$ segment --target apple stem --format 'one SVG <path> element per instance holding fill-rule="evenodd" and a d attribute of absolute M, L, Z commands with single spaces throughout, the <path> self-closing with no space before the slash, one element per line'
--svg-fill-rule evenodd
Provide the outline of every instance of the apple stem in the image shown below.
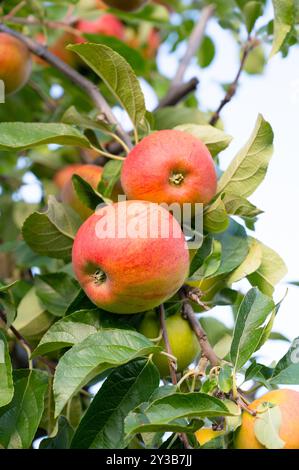
<path fill-rule="evenodd" d="M 197 336 L 202 353 L 202 357 L 206 357 L 209 361 L 212 367 L 215 367 L 219 365 L 220 361 L 208 340 L 207 335 L 201 326 L 196 316 L 192 307 L 189 302 L 188 295 L 186 289 L 184 285 L 179 291 L 179 295 L 182 300 L 182 313 L 184 317 L 188 320 L 196 336 Z"/>

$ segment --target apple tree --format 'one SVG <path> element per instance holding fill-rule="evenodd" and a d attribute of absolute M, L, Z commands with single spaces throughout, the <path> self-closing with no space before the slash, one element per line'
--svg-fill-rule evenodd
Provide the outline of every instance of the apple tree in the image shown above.
<path fill-rule="evenodd" d="M 0 365 L 0 448 L 93 448 L 102 449 L 299 448 L 299 393 L 284 387 L 299 384 L 298 341 L 294 341 L 286 355 L 276 364 L 260 364 L 257 351 L 270 339 L 282 339 L 282 335 L 273 329 L 281 301 L 274 301 L 275 287 L 286 274 L 286 267 L 279 254 L 254 236 L 255 223 L 261 212 L 249 199 L 265 178 L 273 151 L 273 131 L 265 116 L 258 115 L 246 142 L 225 167 L 221 163 L 221 152 L 229 153 L 230 140 L 221 112 L 237 95 L 244 74 L 263 74 L 269 58 L 278 53 L 285 57 L 297 43 L 298 2 L 272 0 L 273 13 L 269 19 L 267 0 L 152 0 L 122 0 L 22 1 L 8 0 L 1 2 L 0 37 Z M 174 222 L 181 234 L 178 242 L 171 234 L 165 240 L 109 239 L 95 236 L 96 223 L 115 208 L 120 212 L 135 200 L 172 221 L 173 217 L 159 202 L 201 203 L 202 232 L 200 244 L 188 248 L 179 221 Z M 217 109 L 203 109 L 197 94 L 200 75 L 185 79 L 191 63 L 205 69 L 218 60 L 215 39 L 206 33 L 209 22 L 215 22 L 232 36 L 240 50 L 240 62 L 228 85 L 223 86 L 223 97 Z M 231 307 L 234 323 L 233 329 L 210 315 L 223 305 Z M 171 79 L 164 74 L 159 64 L 170 53 L 180 58 Z M 150 87 L 158 102 L 149 112 L 146 104 Z M 132 216 L 141 225 L 146 221 L 142 210 Z M 254 401 L 256 393 L 266 389 L 261 400 Z M 193 211 L 189 233 L 198 214 Z M 117 202 L 120 195 L 130 200 Z"/>

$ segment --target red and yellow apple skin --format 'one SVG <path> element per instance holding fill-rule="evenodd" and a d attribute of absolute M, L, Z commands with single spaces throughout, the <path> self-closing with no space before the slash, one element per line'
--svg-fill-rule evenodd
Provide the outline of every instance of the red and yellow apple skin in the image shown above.
<path fill-rule="evenodd" d="M 78 30 L 83 33 L 92 34 L 99 34 L 116 37 L 117 39 L 123 40 L 125 36 L 125 29 L 123 24 L 114 14 L 105 13 L 95 20 L 94 21 L 88 20 L 79 20 L 76 26 Z"/>
<path fill-rule="evenodd" d="M 157 205 L 144 201 L 125 201 L 106 206 L 100 209 L 83 223 L 75 237 L 72 256 L 74 272 L 81 286 L 87 295 L 94 304 L 110 312 L 122 314 L 132 314 L 152 309 L 170 298 L 183 284 L 188 274 L 189 264 L 189 255 L 184 236 L 179 225 L 169 212 Z M 109 227 L 112 227 L 116 219 L 119 236 L 112 231 L 107 233 Z M 138 230 L 143 230 L 145 226 L 147 231 L 138 238 L 131 231 Z M 169 234 L 165 235 L 165 231 L 161 233 L 161 228 L 169 223 L 170 229 Z"/>
<path fill-rule="evenodd" d="M 129 12 L 137 10 L 144 6 L 146 4 L 148 0 L 103 0 L 103 4 L 104 3 L 110 7 L 116 8 L 123 11 Z"/>
<path fill-rule="evenodd" d="M 257 410 L 259 406 L 265 403 L 271 403 L 280 407 L 282 417 L 279 434 L 280 438 L 285 442 L 284 449 L 299 449 L 299 392 L 288 389 L 281 389 L 268 392 L 260 398 L 252 402 L 249 408 L 252 410 Z M 244 411 L 242 418 L 242 424 L 236 434 L 235 441 L 235 447 L 238 449 L 266 449 L 258 440 L 255 435 L 254 428 L 255 422 L 257 418 Z"/>
<path fill-rule="evenodd" d="M 31 55 L 28 47 L 16 38 L 5 33 L 0 33 L 0 80 L 4 81 L 5 89 L 5 94 L 9 95 L 14 93 L 21 89 L 27 82 L 30 76 L 32 68 Z"/>
<path fill-rule="evenodd" d="M 124 162 L 122 170 L 121 181 L 124 191 L 129 199 L 138 199 L 167 204 L 177 203 L 181 205 L 185 203 L 208 203 L 212 199 L 216 192 L 217 179 L 214 163 L 209 151 L 203 142 L 188 133 L 176 130 L 161 130 L 146 137 L 131 150 Z"/>
<path fill-rule="evenodd" d="M 64 167 L 57 171 L 55 175 L 54 176 L 54 182 L 59 189 L 62 189 L 65 184 L 70 181 L 72 177 L 76 172 L 78 170 L 83 167 L 83 165 L 79 163 L 75 164 L 71 164 Z"/>
<path fill-rule="evenodd" d="M 166 318 L 166 328 L 169 342 L 172 354 L 177 358 L 177 371 L 180 372 L 184 371 L 195 359 L 199 353 L 199 344 L 195 334 L 189 324 L 188 321 L 183 318 L 179 312 Z M 160 324 L 156 314 L 153 310 L 145 315 L 139 327 L 139 332 L 151 339 L 158 338 L 160 333 Z M 168 358 L 164 355 L 154 353 L 153 360 L 159 370 L 161 377 L 166 377 L 170 375 Z M 165 349 L 165 344 L 163 339 L 157 344 Z"/>
<path fill-rule="evenodd" d="M 80 216 L 84 220 L 94 213 L 94 211 L 83 204 L 79 198 L 73 186 L 73 183 L 71 177 L 75 174 L 79 176 L 87 182 L 92 188 L 96 189 L 101 179 L 103 171 L 102 167 L 94 165 L 89 165 L 81 165 L 69 174 L 69 179 L 62 188 L 61 193 L 61 199 L 63 203 L 67 204 L 73 208 Z"/>

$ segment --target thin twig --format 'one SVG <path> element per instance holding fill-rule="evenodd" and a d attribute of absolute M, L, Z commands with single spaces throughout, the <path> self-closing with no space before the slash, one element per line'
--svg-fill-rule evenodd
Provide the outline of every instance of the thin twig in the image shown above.
<path fill-rule="evenodd" d="M 162 329 L 162 335 L 167 353 L 172 356 L 172 352 L 171 347 L 169 341 L 166 325 L 165 316 L 165 312 L 164 307 L 165 306 L 161 305 L 158 307 L 158 311 L 160 320 L 161 331 Z M 176 368 L 176 366 L 174 362 L 169 358 L 168 362 L 169 366 L 170 374 L 173 385 L 177 385 Z"/>
<path fill-rule="evenodd" d="M 8 14 L 4 16 L 4 19 L 7 21 L 11 20 L 14 16 L 15 15 L 26 5 L 26 0 L 23 0 L 17 4 Z"/>
<path fill-rule="evenodd" d="M 217 109 L 211 118 L 209 124 L 213 126 L 217 123 L 220 117 L 220 114 L 222 110 L 231 100 L 236 93 L 239 83 L 240 78 L 242 73 L 247 59 L 250 52 L 258 45 L 258 41 L 255 39 L 253 40 L 249 38 L 245 45 L 244 44 L 240 65 L 234 80 L 228 88 L 225 96 L 222 100 Z"/>
<path fill-rule="evenodd" d="M 176 74 L 172 81 L 171 85 L 171 89 L 174 88 L 182 83 L 184 78 L 185 73 L 193 57 L 196 53 L 201 43 L 204 36 L 207 24 L 209 20 L 213 14 L 215 9 L 213 5 L 208 5 L 203 9 L 201 14 L 199 20 L 195 26 L 190 36 L 185 53 L 179 64 Z"/>
<path fill-rule="evenodd" d="M 84 90 L 91 99 L 96 107 L 98 109 L 104 114 L 109 123 L 115 126 L 118 134 L 125 142 L 129 148 L 132 148 L 132 143 L 129 135 L 125 131 L 113 113 L 109 105 L 98 89 L 96 85 L 84 77 L 74 69 L 53 54 L 40 44 L 39 44 L 30 38 L 6 26 L 2 23 L 0 23 L 0 30 L 17 38 L 25 44 L 32 53 L 45 60 L 65 75 L 70 81 Z"/>
<path fill-rule="evenodd" d="M 160 322 L 162 333 L 162 334 L 167 354 L 172 355 L 171 347 L 169 341 L 166 325 L 164 305 L 162 303 L 157 309 L 157 310 L 159 314 Z M 174 362 L 172 361 L 170 357 L 169 356 L 168 361 L 171 379 L 173 385 L 177 385 L 177 381 L 176 370 Z M 185 433 L 179 433 L 179 437 L 181 441 L 186 449 L 190 449 L 191 447 L 189 443 L 188 439 Z"/>
<path fill-rule="evenodd" d="M 192 328 L 198 339 L 202 352 L 202 356 L 205 356 L 209 361 L 212 367 L 219 365 L 219 360 L 212 347 L 208 340 L 207 336 L 205 332 L 202 328 L 194 312 L 192 307 L 189 302 L 189 300 L 185 291 L 184 286 L 179 293 L 180 297 L 182 300 L 182 311 L 183 315 L 189 322 Z"/>
<path fill-rule="evenodd" d="M 26 18 L 13 16 L 9 18 L 9 22 L 11 23 L 28 26 L 45 26 L 51 29 L 54 29 L 63 30 L 72 34 L 79 37 L 82 37 L 82 32 L 77 29 L 70 24 L 62 21 L 57 21 L 43 20 L 42 22 L 38 19 L 31 16 L 30 16 Z M 7 19 L 6 17 L 3 19 Z"/>
<path fill-rule="evenodd" d="M 33 352 L 33 348 L 30 344 L 20 333 L 13 325 L 11 325 L 7 328 L 9 328 L 16 338 L 24 348 L 27 353 L 28 351 Z M 41 356 L 38 356 L 38 359 L 42 362 L 53 372 L 55 371 L 55 364 L 45 358 Z M 1 309 L 0 311 L 0 317 L 2 321 L 6 324 L 7 324 L 7 320 L 6 315 Z"/>

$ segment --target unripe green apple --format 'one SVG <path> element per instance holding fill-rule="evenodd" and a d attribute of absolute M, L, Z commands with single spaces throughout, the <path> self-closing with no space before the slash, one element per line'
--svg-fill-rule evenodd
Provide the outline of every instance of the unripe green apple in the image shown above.
<path fill-rule="evenodd" d="M 32 65 L 30 52 L 26 45 L 16 38 L 5 33 L 0 33 L 0 80 L 3 80 L 5 87 L 5 94 L 9 95 L 14 93 L 23 87 L 29 79 L 31 73 Z"/>
<path fill-rule="evenodd" d="M 144 201 L 123 201 L 100 208 L 80 226 L 74 241 L 72 257 L 74 272 L 81 286 L 91 301 L 99 307 L 111 312 L 128 314 L 146 311 L 158 306 L 174 295 L 183 284 L 188 274 L 189 266 L 189 255 L 185 238 L 179 224 L 170 213 L 158 205 Z"/>
<path fill-rule="evenodd" d="M 273 405 L 277 405 L 280 409 L 281 415 L 281 420 L 279 432 L 279 436 L 284 442 L 284 449 L 299 449 L 299 392 L 288 389 L 272 390 L 251 403 L 249 407 L 252 410 L 259 410 L 260 406 L 268 403 Z M 254 428 L 258 416 L 253 416 L 244 410 L 242 418 L 242 424 L 236 433 L 235 446 L 238 449 L 266 449 L 257 439 Z"/>
<path fill-rule="evenodd" d="M 195 359 L 199 352 L 199 348 L 198 341 L 195 334 L 191 328 L 188 321 L 183 318 L 180 313 L 178 313 L 166 318 L 166 327 L 169 341 L 172 353 L 177 359 L 177 370 L 180 372 L 187 368 Z M 159 337 L 160 331 L 160 325 L 159 320 L 155 312 L 149 312 L 144 317 L 139 328 L 140 333 L 149 338 L 153 339 Z M 161 376 L 164 377 L 169 375 L 169 366 L 167 357 L 160 354 L 156 354 L 153 359 L 160 372 Z M 158 344 L 164 348 L 165 348 L 165 344 L 163 338 Z"/>
<path fill-rule="evenodd" d="M 188 133 L 177 130 L 161 130 L 147 136 L 131 150 L 124 162 L 121 177 L 121 182 L 125 193 L 129 199 L 138 199 L 167 204 L 178 203 L 182 205 L 186 203 L 208 203 L 215 195 L 217 182 L 214 162 L 208 149 L 203 142 Z"/>
<path fill-rule="evenodd" d="M 103 0 L 105 4 L 106 4 L 111 7 L 116 8 L 123 11 L 129 12 L 134 11 L 139 9 L 146 4 L 148 0 Z"/>

